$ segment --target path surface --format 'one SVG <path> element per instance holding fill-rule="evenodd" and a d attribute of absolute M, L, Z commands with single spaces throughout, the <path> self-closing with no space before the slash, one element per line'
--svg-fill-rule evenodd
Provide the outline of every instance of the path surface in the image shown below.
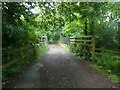
<path fill-rule="evenodd" d="M 112 82 L 109 80 L 104 76 L 92 69 L 84 63 L 79 60 L 73 55 L 65 51 L 62 47 L 55 45 L 50 45 L 49 47 L 49 51 L 44 55 L 43 56 L 41 59 L 34 63 L 25 70 L 24 73 L 21 74 L 20 77 L 19 77 L 14 80 L 7 86 L 5 87 L 23 88 L 107 88 L 112 87 Z"/>

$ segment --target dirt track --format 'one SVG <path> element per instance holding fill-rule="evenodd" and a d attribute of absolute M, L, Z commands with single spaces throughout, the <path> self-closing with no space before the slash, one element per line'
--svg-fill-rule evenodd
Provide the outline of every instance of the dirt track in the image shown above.
<path fill-rule="evenodd" d="M 86 64 L 79 60 L 73 55 L 67 52 L 61 47 L 57 45 L 50 45 L 49 47 L 49 51 L 43 55 L 43 57 L 41 59 L 34 63 L 25 70 L 24 73 L 21 74 L 20 77 L 16 78 L 15 80 L 11 81 L 12 82 L 5 87 L 20 88 L 108 88 L 112 87 L 113 83 L 104 76 L 92 69 Z"/>

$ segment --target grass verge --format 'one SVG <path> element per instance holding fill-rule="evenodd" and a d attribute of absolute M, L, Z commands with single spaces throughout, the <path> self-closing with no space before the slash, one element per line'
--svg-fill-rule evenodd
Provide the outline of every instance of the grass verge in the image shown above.
<path fill-rule="evenodd" d="M 58 42 L 60 43 L 57 44 L 61 46 L 66 50 L 64 51 L 70 52 L 69 47 L 69 46 L 63 43 Z"/>
<path fill-rule="evenodd" d="M 120 77 L 119 76 L 114 74 L 108 73 L 109 72 L 105 70 L 101 67 L 103 66 L 99 66 L 95 64 L 90 64 L 91 67 L 99 72 L 100 72 L 105 75 L 109 78 L 114 82 L 118 84 L 120 84 Z"/>

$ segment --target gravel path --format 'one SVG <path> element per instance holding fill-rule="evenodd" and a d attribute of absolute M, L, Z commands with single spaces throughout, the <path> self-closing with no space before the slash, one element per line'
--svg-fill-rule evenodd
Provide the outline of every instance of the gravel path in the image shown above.
<path fill-rule="evenodd" d="M 113 83 L 104 76 L 96 71 L 92 69 L 86 64 L 83 62 L 79 60 L 73 55 L 67 52 L 61 47 L 53 44 L 49 46 L 49 51 L 43 55 L 43 57 L 31 65 L 26 69 L 24 71 L 19 77 L 9 83 L 6 87 L 19 88 L 109 88 L 113 86 Z"/>

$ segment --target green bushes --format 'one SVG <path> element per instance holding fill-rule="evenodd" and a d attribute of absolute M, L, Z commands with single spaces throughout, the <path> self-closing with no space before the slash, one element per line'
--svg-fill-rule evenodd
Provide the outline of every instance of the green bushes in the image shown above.
<path fill-rule="evenodd" d="M 79 44 L 70 44 L 70 51 L 74 53 L 75 53 L 76 56 L 78 56 L 83 60 L 90 60 L 91 58 L 91 54 L 88 52 L 89 48 L 88 46 L 82 46 Z"/>
<path fill-rule="evenodd" d="M 28 47 L 22 51 L 17 52 L 10 55 L 10 56 L 3 57 L 3 61 L 7 59 L 6 58 L 10 57 L 9 58 L 8 62 L 5 63 L 7 63 L 11 62 L 13 60 L 18 60 L 18 62 L 16 62 L 16 63 L 9 66 L 5 68 L 3 68 L 2 73 L 2 80 L 5 81 L 7 80 L 12 76 L 16 74 L 21 72 L 23 69 L 24 67 L 25 69 L 26 65 L 28 65 L 33 62 L 45 52 L 48 50 L 48 45 L 47 44 L 43 46 L 38 45 L 40 46 L 35 45 L 34 49 L 32 46 Z"/>
<path fill-rule="evenodd" d="M 99 71 L 100 71 L 106 75 L 114 81 L 118 83 L 120 83 L 120 59 L 119 54 L 117 54 L 113 52 L 97 52 L 93 60 L 91 61 L 93 61 L 91 65 L 92 67 Z M 89 58 L 90 60 L 90 56 L 88 55 L 87 54 L 84 49 L 85 48 L 80 49 L 81 47 L 81 45 L 79 44 L 73 45 L 75 44 L 70 44 L 70 51 L 76 54 L 76 56 L 81 56 L 79 57 L 83 60 L 89 60 L 90 62 Z"/>
<path fill-rule="evenodd" d="M 119 60 L 120 60 L 120 58 L 118 58 L 115 54 L 111 53 L 113 54 L 109 53 L 101 53 L 101 57 L 96 58 L 97 60 L 96 59 L 96 63 L 98 66 L 102 66 L 106 71 L 107 69 L 108 73 L 110 73 L 118 75 L 120 74 L 120 72 L 118 72 L 120 69 L 120 64 L 119 66 L 120 62 Z"/>
<path fill-rule="evenodd" d="M 100 56 L 95 55 L 97 56 L 93 59 L 95 59 L 94 62 L 95 62 L 94 65 L 91 66 L 94 67 L 96 69 L 102 71 L 100 70 L 104 71 L 105 75 L 106 73 L 108 77 L 109 77 L 114 81 L 120 83 L 120 70 L 119 72 L 120 68 L 120 57 L 114 53 L 104 52 L 102 52 Z"/>

